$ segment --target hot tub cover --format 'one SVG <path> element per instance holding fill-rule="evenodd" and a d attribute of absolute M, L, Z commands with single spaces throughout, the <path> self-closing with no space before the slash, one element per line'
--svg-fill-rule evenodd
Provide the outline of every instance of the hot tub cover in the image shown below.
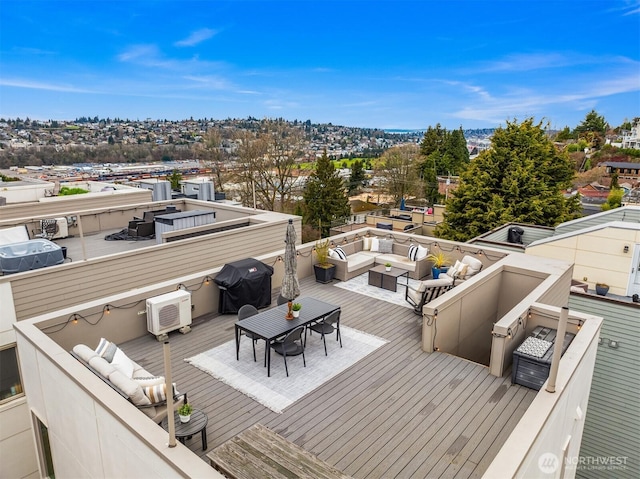
<path fill-rule="evenodd" d="M 28 241 L 13 243 L 0 246 L 0 271 L 3 275 L 22 272 L 63 263 L 64 259 L 62 248 L 58 245 L 46 239 L 34 239 Z"/>
<path fill-rule="evenodd" d="M 214 280 L 220 289 L 219 312 L 222 314 L 237 313 L 240 307 L 249 303 L 257 308 L 263 308 L 271 305 L 271 277 L 273 273 L 273 267 L 252 258 L 245 259 L 225 264 Z"/>

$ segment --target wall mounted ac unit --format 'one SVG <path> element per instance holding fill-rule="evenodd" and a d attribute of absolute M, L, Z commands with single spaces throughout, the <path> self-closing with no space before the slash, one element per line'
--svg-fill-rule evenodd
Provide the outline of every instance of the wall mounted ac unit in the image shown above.
<path fill-rule="evenodd" d="M 158 296 L 146 299 L 147 326 L 148 331 L 156 336 L 159 341 L 166 339 L 169 332 L 179 329 L 181 333 L 185 334 L 191 330 L 190 326 L 192 322 L 191 313 L 191 294 L 187 291 L 179 290 Z"/>
<path fill-rule="evenodd" d="M 53 236 L 53 239 L 66 238 L 69 236 L 68 229 L 68 222 L 66 217 L 59 217 L 61 218 L 56 218 L 55 217 L 58 228 L 58 232 Z"/>

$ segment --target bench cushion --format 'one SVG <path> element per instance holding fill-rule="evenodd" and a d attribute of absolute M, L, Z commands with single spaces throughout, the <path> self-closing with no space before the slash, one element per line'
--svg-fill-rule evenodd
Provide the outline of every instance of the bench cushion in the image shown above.
<path fill-rule="evenodd" d="M 375 257 L 375 264 L 382 264 L 389 263 L 393 266 L 410 271 L 415 271 L 416 263 L 405 256 L 401 256 L 396 254 L 381 254 Z"/>

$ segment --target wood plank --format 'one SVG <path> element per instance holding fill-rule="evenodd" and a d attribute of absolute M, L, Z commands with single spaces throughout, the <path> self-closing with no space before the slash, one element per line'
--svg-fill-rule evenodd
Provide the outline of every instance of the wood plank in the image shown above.
<path fill-rule="evenodd" d="M 207 454 L 212 465 L 232 478 L 239 477 L 245 477 L 245 463 L 251 464 L 251 476 L 255 479 L 283 478 L 334 479 L 349 479 L 346 475 L 298 446 L 292 443 L 260 424 L 255 425 Z"/>
<path fill-rule="evenodd" d="M 332 286 L 318 283 L 312 277 L 300 279 L 302 293 L 342 306 L 341 324 L 385 339 L 389 342 L 277 414 L 227 385 L 185 362 L 186 358 L 233 340 L 236 315 L 211 315 L 195 320 L 190 334 L 170 333 L 173 376 L 180 390 L 188 393 L 190 402 L 209 415 L 207 434 L 211 450 L 260 423 L 321 460 L 357 479 L 364 478 L 389 477 L 390 470 L 400 477 L 425 477 L 424 471 L 433 471 L 445 477 L 469 477 L 481 474 L 504 442 L 514 421 L 530 403 L 535 393 L 519 385 L 511 385 L 509 375 L 499 379 L 489 375 L 486 367 L 443 353 L 424 353 L 421 348 L 421 326 L 412 310 Z M 151 372 L 162 373 L 162 348 L 151 334 L 120 345 L 127 354 Z M 186 445 L 204 460 L 208 460 L 197 441 Z M 320 338 L 309 338 L 308 347 L 323 347 Z M 276 288 L 273 292 L 274 305 L 279 292 Z M 263 346 L 259 345 L 257 351 L 260 356 Z M 251 347 L 247 341 L 240 346 Z M 253 473 L 253 465 L 246 466 Z"/>

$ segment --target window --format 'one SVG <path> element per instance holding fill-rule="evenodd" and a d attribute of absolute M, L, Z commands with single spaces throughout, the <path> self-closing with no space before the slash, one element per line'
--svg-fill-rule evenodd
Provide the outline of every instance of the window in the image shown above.
<path fill-rule="evenodd" d="M 43 473 L 43 477 L 50 478 L 55 478 L 55 474 L 53 466 L 53 462 L 47 426 L 34 414 L 32 412 L 33 419 L 35 426 L 41 471 Z"/>
<path fill-rule="evenodd" d="M 0 403 L 6 402 L 12 399 L 16 396 L 23 394 L 23 390 L 19 371 L 15 344 L 0 350 Z"/>

